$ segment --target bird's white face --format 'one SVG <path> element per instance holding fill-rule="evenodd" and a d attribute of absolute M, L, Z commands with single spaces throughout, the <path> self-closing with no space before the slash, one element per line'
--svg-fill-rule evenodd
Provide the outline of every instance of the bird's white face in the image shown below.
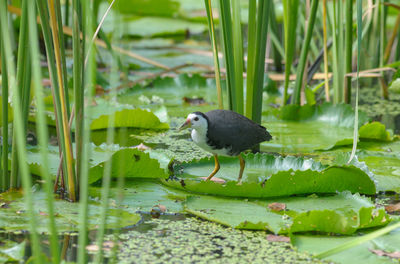
<path fill-rule="evenodd" d="M 180 127 L 180 129 L 184 129 L 185 128 L 190 127 L 197 130 L 206 130 L 208 126 L 207 120 L 201 115 L 194 113 L 192 113 L 188 115 L 188 116 L 185 123 Z"/>

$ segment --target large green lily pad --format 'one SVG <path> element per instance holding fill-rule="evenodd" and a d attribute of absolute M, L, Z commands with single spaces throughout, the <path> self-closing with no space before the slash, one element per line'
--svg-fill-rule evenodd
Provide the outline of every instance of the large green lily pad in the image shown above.
<path fill-rule="evenodd" d="M 291 105 L 285 106 L 280 109 L 271 109 L 263 113 L 263 124 L 270 132 L 273 137 L 272 141 L 261 143 L 261 150 L 266 151 L 272 151 L 284 153 L 308 153 L 317 150 L 325 150 L 337 146 L 349 145 L 352 144 L 354 119 L 354 112 L 349 105 L 342 104 L 334 105 L 326 103 L 321 105 L 312 105 L 299 106 Z M 360 126 L 369 120 L 367 116 L 359 111 L 359 122 Z"/>
<path fill-rule="evenodd" d="M 318 197 L 314 195 L 307 197 L 298 197 L 280 198 L 257 201 L 255 200 L 244 200 L 223 198 L 207 196 L 195 197 L 189 197 L 185 203 L 187 211 L 200 217 L 239 229 L 245 229 L 268 230 L 275 233 L 288 233 L 314 231 L 328 233 L 351 234 L 360 229 L 384 225 L 390 221 L 390 217 L 385 213 L 384 209 L 376 209 L 370 199 L 357 194 L 353 195 L 347 192 L 332 196 L 324 197 Z M 273 204 L 278 204 L 278 207 L 285 208 L 279 212 L 268 207 Z"/>
<path fill-rule="evenodd" d="M 323 193 L 334 193 L 338 191 L 350 191 L 354 193 L 375 194 L 375 182 L 362 170 L 352 165 L 348 166 L 344 165 L 340 165 L 324 166 L 320 163 L 309 159 L 290 157 L 276 157 L 272 155 L 264 154 L 249 154 L 244 156 L 246 163 L 246 167 L 243 176 L 243 183 L 239 186 L 236 181 L 239 170 L 238 158 L 220 157 L 221 168 L 216 177 L 226 180 L 225 184 L 202 180 L 200 177 L 206 177 L 212 170 L 214 165 L 212 160 L 207 158 L 192 162 L 183 164 L 174 168 L 176 178 L 162 181 L 167 185 L 176 188 L 197 193 L 239 197 L 267 197 L 286 196 L 296 194 Z"/>
<path fill-rule="evenodd" d="M 0 194 L 0 200 L 7 205 L 0 208 L 0 229 L 10 231 L 29 230 L 28 220 L 28 216 L 22 192 L 9 192 Z M 79 207 L 77 204 L 58 199 L 54 201 L 54 208 L 57 208 L 55 219 L 58 232 L 73 231 L 78 230 L 79 221 L 78 216 Z M 114 208 L 110 207 L 107 212 L 107 228 L 119 228 L 136 224 L 140 219 L 140 215 L 128 212 L 122 209 Z M 49 233 L 49 217 L 47 207 L 46 195 L 43 191 L 38 191 L 33 193 L 33 197 L 35 206 L 34 208 L 37 218 L 37 231 L 41 233 Z M 100 223 L 101 204 L 90 200 L 88 209 L 89 215 L 89 229 L 96 229 Z"/>
<path fill-rule="evenodd" d="M 94 183 L 101 179 L 104 173 L 105 163 L 111 159 L 112 164 L 111 171 L 111 177 L 117 177 L 122 176 L 126 178 L 167 178 L 168 176 L 167 169 L 170 159 L 161 153 L 144 152 L 135 148 L 122 148 L 117 145 L 108 146 L 104 145 L 98 147 L 91 144 L 91 151 L 89 175 L 89 183 Z M 31 173 L 38 175 L 42 175 L 42 167 L 41 156 L 37 148 L 32 148 L 27 155 Z M 59 157 L 58 148 L 49 146 L 49 170 L 51 175 L 56 176 L 59 164 Z"/>

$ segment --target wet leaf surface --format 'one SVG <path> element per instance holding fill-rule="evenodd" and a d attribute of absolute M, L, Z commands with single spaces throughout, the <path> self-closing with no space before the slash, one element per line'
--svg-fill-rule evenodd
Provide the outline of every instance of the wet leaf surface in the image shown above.
<path fill-rule="evenodd" d="M 200 177 L 208 176 L 212 170 L 214 165 L 212 159 L 207 158 L 200 160 L 175 166 L 174 170 L 175 174 L 178 178 L 163 181 L 166 185 L 191 192 L 217 195 L 241 197 L 267 197 L 286 196 L 296 194 L 321 193 L 334 193 L 338 191 L 344 191 L 348 190 L 354 193 L 375 194 L 375 183 L 365 172 L 355 166 L 339 165 L 326 166 L 311 159 L 298 158 L 289 156 L 284 158 L 266 154 L 249 154 L 244 156 L 246 163 L 246 167 L 243 176 L 243 181 L 241 185 L 237 185 L 236 181 L 239 170 L 239 163 L 236 158 L 220 157 L 220 163 L 221 169 L 216 176 L 227 181 L 226 184 L 222 184 L 201 180 Z M 180 183 L 184 180 L 184 184 Z"/>

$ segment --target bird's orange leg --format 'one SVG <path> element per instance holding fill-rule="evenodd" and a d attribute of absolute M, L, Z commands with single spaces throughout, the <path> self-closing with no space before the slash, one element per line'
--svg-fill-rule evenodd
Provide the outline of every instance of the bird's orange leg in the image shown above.
<path fill-rule="evenodd" d="M 215 153 L 214 155 L 215 163 L 215 167 L 211 174 L 207 177 L 206 181 L 210 180 L 219 170 L 220 169 L 220 165 L 218 159 L 218 157 Z"/>
<path fill-rule="evenodd" d="M 238 156 L 240 163 L 240 170 L 238 180 L 238 184 L 241 184 L 241 181 L 243 173 L 245 166 L 245 162 L 240 153 Z"/>

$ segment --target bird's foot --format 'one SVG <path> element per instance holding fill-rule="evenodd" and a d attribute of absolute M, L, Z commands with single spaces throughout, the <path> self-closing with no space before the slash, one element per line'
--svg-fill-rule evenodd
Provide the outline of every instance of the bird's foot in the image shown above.
<path fill-rule="evenodd" d="M 203 179 L 205 181 L 211 181 L 222 184 L 226 183 L 226 181 L 220 178 L 214 177 L 213 177 L 209 179 L 206 177 L 200 177 L 200 179 Z"/>
<path fill-rule="evenodd" d="M 242 184 L 242 180 L 239 180 L 236 185 L 239 186 L 243 185 Z"/>

